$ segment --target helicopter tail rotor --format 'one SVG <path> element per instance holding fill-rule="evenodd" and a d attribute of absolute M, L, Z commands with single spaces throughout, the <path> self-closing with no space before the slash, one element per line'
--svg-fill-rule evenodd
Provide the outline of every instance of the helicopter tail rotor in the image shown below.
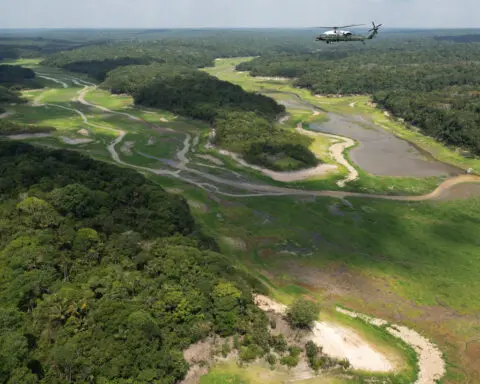
<path fill-rule="evenodd" d="M 373 31 L 378 32 L 378 29 L 384 24 L 375 25 L 375 24 L 372 20 L 372 24 L 373 28 L 368 31 L 371 32 Z"/>

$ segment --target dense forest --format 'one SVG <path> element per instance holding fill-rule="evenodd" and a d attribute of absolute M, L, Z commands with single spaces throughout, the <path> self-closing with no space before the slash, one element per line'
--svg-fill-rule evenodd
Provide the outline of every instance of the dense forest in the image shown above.
<path fill-rule="evenodd" d="M 68 383 L 72 382 L 121 383 L 174 383 L 183 377 L 188 369 L 181 350 L 214 332 L 224 336 L 242 334 L 242 353 L 245 360 L 264 355 L 276 339 L 269 340 L 266 317 L 252 302 L 251 291 L 262 287 L 228 258 L 214 251 L 214 245 L 197 227 L 183 198 L 169 194 L 136 172 L 99 162 L 70 151 L 43 149 L 26 144 L 0 141 L 0 211 L 2 216 L 0 229 L 0 383 Z"/>
<path fill-rule="evenodd" d="M 277 117 L 285 111 L 284 106 L 278 104 L 269 97 L 245 91 L 239 86 L 218 79 L 194 68 L 157 64 L 145 66 L 129 66 L 118 68 L 110 72 L 102 86 L 114 93 L 127 93 L 132 94 L 137 104 L 164 109 L 181 115 L 203 120 L 217 127 L 217 134 L 215 143 L 221 147 L 240 153 L 251 163 L 262 165 L 275 170 L 286 170 L 303 168 L 317 164 L 317 159 L 308 149 L 311 140 L 301 135 L 278 128 L 274 123 Z"/>
<path fill-rule="evenodd" d="M 0 65 L 0 85 L 8 88 L 13 87 L 20 89 L 28 85 L 33 85 L 33 81 L 36 76 L 34 71 L 30 69 L 15 65 Z"/>
<path fill-rule="evenodd" d="M 424 133 L 433 137 L 442 142 L 454 144 L 470 150 L 472 154 L 480 155 L 480 92 L 467 87 L 451 87 L 440 91 L 424 92 L 412 92 L 403 90 L 386 92 L 378 92 L 373 95 L 373 101 L 383 108 L 391 112 L 396 116 L 404 119 L 414 126 L 421 128 Z"/>
<path fill-rule="evenodd" d="M 95 40 L 87 40 L 83 47 L 62 52 L 49 56 L 44 61 L 45 65 L 61 67 L 73 71 L 86 73 L 99 80 L 104 80 L 108 72 L 118 67 L 127 65 L 142 64 L 163 63 L 174 65 L 197 67 L 213 66 L 213 59 L 221 57 L 257 56 L 269 52 L 280 52 L 301 53 L 310 52 L 315 46 L 308 37 L 308 32 L 303 31 L 251 30 L 234 31 L 228 30 L 204 30 L 194 31 L 170 30 L 119 31 L 110 33 L 103 31 L 81 32 L 91 39 L 103 37 L 108 37 L 109 41 L 95 42 Z"/>
<path fill-rule="evenodd" d="M 0 65 L 0 115 L 6 111 L 5 107 L 9 104 L 26 103 L 25 99 L 21 97 L 19 90 L 26 88 L 35 88 L 40 85 L 36 78 L 35 72 L 30 69 L 19 66 L 5 65 Z M 2 131 L 5 131 L 5 126 L 2 124 Z"/>
<path fill-rule="evenodd" d="M 294 85 L 308 89 L 317 94 L 370 94 L 379 105 L 421 129 L 425 133 L 447 144 L 463 147 L 476 155 L 480 155 L 480 129 L 478 124 L 480 117 L 478 106 L 477 92 L 480 88 L 480 44 L 459 44 L 448 42 L 438 42 L 433 39 L 405 39 L 397 42 L 385 41 L 368 48 L 360 47 L 339 48 L 334 51 L 324 51 L 302 55 L 278 54 L 266 55 L 238 65 L 237 70 L 250 71 L 253 76 L 283 76 L 295 78 Z"/>
<path fill-rule="evenodd" d="M 7 120 L 0 119 L 0 136 L 10 135 L 15 134 L 22 134 L 45 133 L 49 133 L 56 130 L 54 127 L 39 126 L 31 124 L 25 124 Z"/>
<path fill-rule="evenodd" d="M 440 41 L 453 41 L 457 43 L 463 43 L 480 42 L 480 34 L 463 34 L 465 35 L 439 36 L 435 36 L 434 39 Z"/>
<path fill-rule="evenodd" d="M 0 86 L 0 114 L 5 112 L 5 110 L 4 106 L 7 104 L 24 102 L 19 93 L 19 92 L 10 89 L 2 86 Z"/>
<path fill-rule="evenodd" d="M 166 63 L 173 65 L 186 65 L 194 67 L 199 67 L 211 65 L 213 57 L 210 55 L 199 50 L 182 49 L 174 46 L 163 45 L 158 43 L 145 43 L 135 42 L 133 43 L 115 43 L 94 45 L 70 51 L 60 52 L 45 59 L 42 64 L 50 66 L 57 66 L 75 72 L 80 72 L 85 73 L 100 81 L 104 80 L 108 72 L 118 67 L 137 64 Z"/>
<path fill-rule="evenodd" d="M 50 54 L 61 51 L 80 47 L 82 44 L 60 39 L 52 38 L 46 38 L 35 36 L 21 37 L 23 36 L 9 36 L 5 33 L 0 36 L 0 60 L 6 59 L 33 58 L 44 57 Z"/>
<path fill-rule="evenodd" d="M 153 75 L 148 82 L 144 83 L 139 82 L 139 86 L 133 93 L 136 103 L 168 110 L 178 114 L 213 122 L 220 111 L 225 110 L 251 111 L 270 120 L 274 120 L 279 115 L 285 111 L 285 107 L 276 103 L 273 99 L 262 95 L 244 91 L 240 86 L 221 80 L 204 72 L 192 69 L 169 66 L 155 66 Z M 123 81 L 129 76 L 126 72 L 143 72 L 140 76 L 144 76 L 149 71 L 136 66 L 131 68 L 125 66 L 120 73 L 112 72 L 109 81 L 114 84 L 116 77 Z M 113 85 L 113 89 L 118 90 L 117 86 Z"/>
<path fill-rule="evenodd" d="M 314 154 L 307 149 L 311 142 L 311 138 L 291 131 L 279 128 L 267 120 L 251 112 L 226 112 L 219 115 L 214 124 L 216 131 L 214 143 L 219 146 L 241 154 L 247 162 L 264 166 L 277 171 L 289 171 L 317 165 L 318 161 Z"/>

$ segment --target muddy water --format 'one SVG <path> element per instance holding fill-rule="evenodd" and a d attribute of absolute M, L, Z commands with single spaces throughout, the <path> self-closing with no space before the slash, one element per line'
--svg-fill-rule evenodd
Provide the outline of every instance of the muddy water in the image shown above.
<path fill-rule="evenodd" d="M 314 130 L 349 137 L 357 141 L 360 144 L 350 151 L 350 159 L 365 171 L 375 175 L 384 176 L 418 177 L 439 176 L 452 176 L 464 173 L 461 169 L 435 160 L 406 141 L 399 138 L 377 126 L 361 116 L 345 116 L 329 113 L 329 122 L 311 124 L 310 128 Z"/>

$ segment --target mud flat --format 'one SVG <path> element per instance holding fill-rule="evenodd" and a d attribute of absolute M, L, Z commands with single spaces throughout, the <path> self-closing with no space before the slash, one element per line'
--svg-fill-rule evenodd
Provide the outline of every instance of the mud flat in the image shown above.
<path fill-rule="evenodd" d="M 93 139 L 85 138 L 70 138 L 65 136 L 61 136 L 62 141 L 67 144 L 74 145 L 83 144 L 88 143 L 93 141 Z"/>
<path fill-rule="evenodd" d="M 12 140 L 21 140 L 33 138 L 42 138 L 51 136 L 51 134 L 49 133 L 23 133 L 25 134 L 20 134 L 8 135 L 7 137 Z"/>
<path fill-rule="evenodd" d="M 360 116 L 344 116 L 328 113 L 329 121 L 321 123 L 314 123 L 310 125 L 311 130 L 349 137 L 357 141 L 359 145 L 350 151 L 350 159 L 365 171 L 378 176 L 421 177 L 444 176 L 455 176 L 464 172 L 458 168 L 438 161 L 427 154 L 422 152 L 410 143 L 393 135 Z"/>

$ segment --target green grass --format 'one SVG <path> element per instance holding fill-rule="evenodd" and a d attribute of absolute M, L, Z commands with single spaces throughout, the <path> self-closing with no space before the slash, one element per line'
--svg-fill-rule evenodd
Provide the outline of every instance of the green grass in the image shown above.
<path fill-rule="evenodd" d="M 440 203 L 400 203 L 360 199 L 349 199 L 355 207 L 351 213 L 341 217 L 331 215 L 328 211 L 327 199 L 320 199 L 314 203 L 292 204 L 292 200 L 281 198 L 272 199 L 257 198 L 249 200 L 248 206 L 276 217 L 279 223 L 266 226 L 247 217 L 238 217 L 239 221 L 250 220 L 249 230 L 257 235 L 272 235 L 282 239 L 289 239 L 313 248 L 313 232 L 317 230 L 328 243 L 338 244 L 338 247 L 323 247 L 313 251 L 311 256 L 295 257 L 310 266 L 322 266 L 329 262 L 339 262 L 359 268 L 371 275 L 387 279 L 390 288 L 402 296 L 424 305 L 435 305 L 438 300 L 459 311 L 471 312 L 480 307 L 480 298 L 471 297 L 470 292 L 480 289 L 480 256 L 477 252 L 480 240 L 475 234 L 480 222 L 480 199 Z M 358 226 L 354 221 L 354 214 L 358 215 Z M 281 255 L 274 262 L 281 260 Z"/>
<path fill-rule="evenodd" d="M 42 59 L 38 58 L 22 58 L 20 59 L 6 59 L 0 60 L 0 64 L 17 65 L 32 68 L 38 67 Z"/>
<path fill-rule="evenodd" d="M 51 89 L 43 93 L 43 96 L 41 102 L 44 103 L 69 103 L 76 98 L 81 88 L 75 87 L 77 88 L 57 88 Z"/>
<path fill-rule="evenodd" d="M 266 364 L 256 363 L 250 364 L 244 368 L 238 366 L 231 361 L 226 363 L 221 363 L 214 367 L 208 374 L 201 377 L 200 384 L 276 384 L 285 382 L 289 379 L 289 375 L 287 369 L 283 367 L 272 371 Z M 359 382 L 336 377 L 329 374 L 324 374 L 310 380 L 299 380 L 294 382 L 301 384 L 331 384 L 352 383 Z"/>
<path fill-rule="evenodd" d="M 108 92 L 104 90 L 98 89 L 88 91 L 85 96 L 85 100 L 91 103 L 100 105 L 108 108 L 114 110 L 120 110 L 124 109 L 133 105 L 133 98 L 127 95 L 113 95 Z"/>

